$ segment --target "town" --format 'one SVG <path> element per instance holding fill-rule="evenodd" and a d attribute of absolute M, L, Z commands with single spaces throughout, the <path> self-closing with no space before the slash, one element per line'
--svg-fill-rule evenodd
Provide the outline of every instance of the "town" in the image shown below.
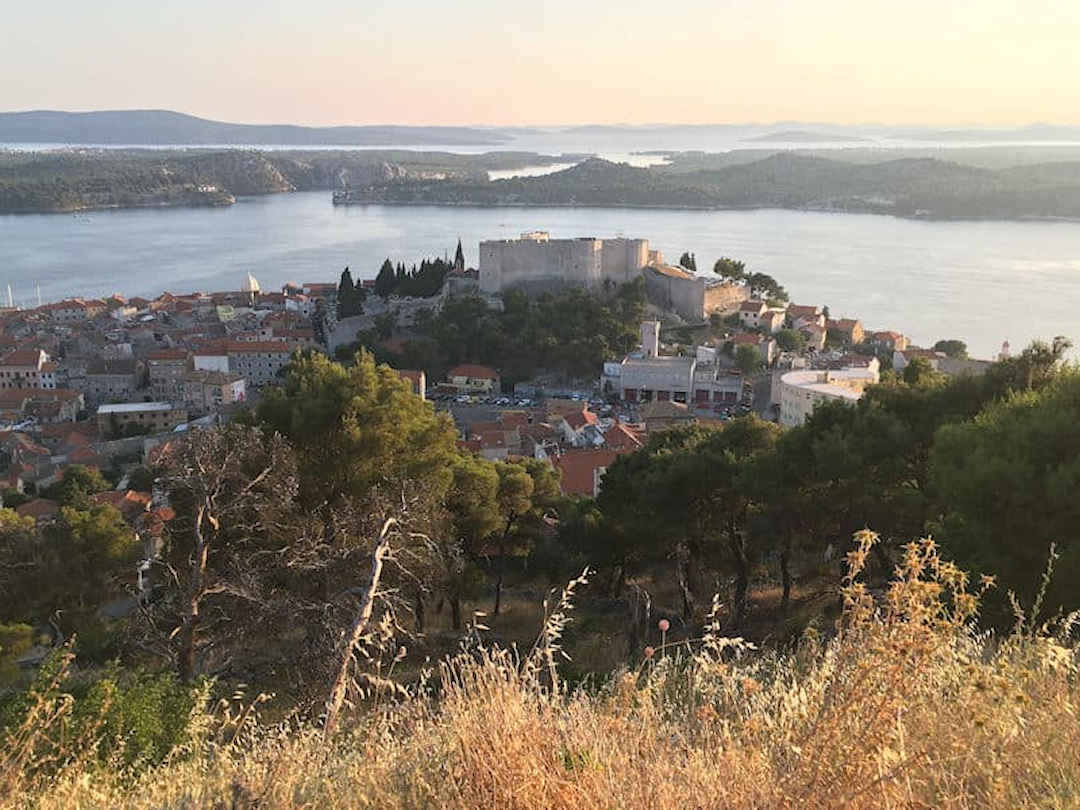
<path fill-rule="evenodd" d="M 98 469 L 117 488 L 96 498 L 120 504 L 135 523 L 159 526 L 168 511 L 138 474 L 176 433 L 227 421 L 241 410 L 257 405 L 262 389 L 279 382 L 295 351 L 322 351 L 348 361 L 357 333 L 368 336 L 367 347 L 392 358 L 415 322 L 452 298 L 479 297 L 498 309 L 512 289 L 532 293 L 578 285 L 597 297 L 642 278 L 650 313 L 640 321 L 640 344 L 624 355 L 606 358 L 592 380 L 545 374 L 531 379 L 506 380 L 493 365 L 465 361 L 444 369 L 397 367 L 417 395 L 452 413 L 460 432 L 460 446 L 491 460 L 525 457 L 546 460 L 560 471 L 562 492 L 569 496 L 597 496 L 603 475 L 618 456 L 642 447 L 648 435 L 675 425 L 726 420 L 752 412 L 788 427 L 801 424 L 821 401 L 857 399 L 886 372 L 903 374 L 913 362 L 950 376 L 982 373 L 991 362 L 967 358 L 962 342 L 944 340 L 932 348 L 914 347 L 898 330 L 869 331 L 857 317 L 833 318 L 826 306 L 789 303 L 782 287 L 766 275 L 747 272 L 739 261 L 720 259 L 714 273 L 698 272 L 691 253 L 672 266 L 643 239 L 555 239 L 539 230 L 516 239 L 480 243 L 478 269 L 467 268 L 461 244 L 424 296 L 397 295 L 376 279 L 307 282 L 265 292 L 249 273 L 236 291 L 160 295 L 156 298 L 70 299 L 25 310 L 3 309 L 0 366 L 0 473 L 5 477 L 4 504 L 44 522 L 55 517 L 60 505 L 46 496 L 72 465 Z M 392 326 L 377 333 L 362 329 L 389 317 Z"/>

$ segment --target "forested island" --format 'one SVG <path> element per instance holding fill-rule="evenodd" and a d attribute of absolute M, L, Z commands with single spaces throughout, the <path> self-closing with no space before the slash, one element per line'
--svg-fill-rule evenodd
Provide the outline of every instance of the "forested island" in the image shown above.
<path fill-rule="evenodd" d="M 496 152 L 474 155 L 404 150 L 355 150 L 283 151 L 229 150 L 75 149 L 39 152 L 0 152 L 0 213 L 65 212 L 93 209 L 188 205 L 228 205 L 238 196 L 297 191 L 381 186 L 386 184 L 446 181 L 457 183 L 486 183 L 489 171 L 544 165 L 565 159 L 524 152 Z"/>
<path fill-rule="evenodd" d="M 701 152 L 670 153 L 666 164 L 642 168 L 581 155 L 544 155 L 528 152 L 491 152 L 475 155 L 405 150 L 123 150 L 83 149 L 43 152 L 0 152 L 0 212 L 69 212 L 95 208 L 190 205 L 228 205 L 238 196 L 310 190 L 333 191 L 334 204 L 417 204 L 491 206 L 574 206 L 721 209 L 775 208 L 883 214 L 920 218 L 1080 219 L 1080 163 L 1074 150 L 1042 151 L 1044 162 L 1033 162 L 1032 154 L 989 148 L 982 150 L 805 150 L 774 153 L 760 148 L 713 154 Z M 572 162 L 573 167 L 543 175 L 492 180 L 488 172 Z"/>
<path fill-rule="evenodd" d="M 990 169 L 931 158 L 903 158 L 872 163 L 856 163 L 813 155 L 785 152 L 745 162 L 732 161 L 714 168 L 703 154 L 691 154 L 688 168 L 677 154 L 670 165 L 640 168 L 593 158 L 566 170 L 542 176 L 491 181 L 459 180 L 387 182 L 341 192 L 334 197 L 337 203 L 370 203 L 638 207 L 717 209 L 783 208 L 801 210 L 856 212 L 932 218 L 1080 218 L 1080 162 L 1049 163 Z"/>

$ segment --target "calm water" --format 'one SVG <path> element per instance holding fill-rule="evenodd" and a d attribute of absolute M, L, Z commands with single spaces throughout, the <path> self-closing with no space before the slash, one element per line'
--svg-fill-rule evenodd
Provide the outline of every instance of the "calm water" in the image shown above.
<path fill-rule="evenodd" d="M 236 289 L 249 271 L 267 288 L 279 287 L 284 281 L 334 281 L 346 264 L 356 277 L 373 277 L 385 256 L 410 263 L 453 250 L 460 235 L 470 264 L 476 261 L 478 240 L 510 237 L 529 229 L 545 229 L 560 237 L 624 235 L 649 238 L 672 262 L 685 250 L 695 251 L 699 267 L 709 266 L 720 256 L 733 256 L 777 277 L 797 302 L 828 304 L 834 316 L 856 316 L 869 328 L 900 330 L 923 344 L 948 336 L 967 340 L 974 354 L 992 356 L 1006 338 L 1017 348 L 1036 338 L 1064 334 L 1080 339 L 1080 223 L 922 222 L 875 216 L 777 211 L 729 212 L 599 209 L 471 208 L 368 206 L 334 208 L 326 191 L 245 198 L 229 208 L 108 211 L 81 215 L 0 215 L 0 291 L 10 282 L 16 301 L 31 306 L 38 282 L 43 300 L 112 293 L 152 296 L 166 289 L 176 291 Z"/>

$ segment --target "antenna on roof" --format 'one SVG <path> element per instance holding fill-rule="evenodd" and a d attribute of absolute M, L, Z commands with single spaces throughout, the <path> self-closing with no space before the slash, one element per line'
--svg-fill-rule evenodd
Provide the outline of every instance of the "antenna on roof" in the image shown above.
<path fill-rule="evenodd" d="M 37 306 L 40 308 L 42 305 L 40 286 L 40 283 L 36 284 L 37 298 Z"/>
<path fill-rule="evenodd" d="M 14 308 L 12 289 L 10 283 L 8 283 L 7 286 L 8 308 Z"/>

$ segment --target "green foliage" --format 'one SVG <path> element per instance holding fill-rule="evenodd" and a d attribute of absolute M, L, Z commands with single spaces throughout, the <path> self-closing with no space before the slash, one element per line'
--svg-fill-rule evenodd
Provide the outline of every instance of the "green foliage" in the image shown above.
<path fill-rule="evenodd" d="M 967 346 L 964 341 L 956 339 L 943 339 L 937 341 L 933 347 L 934 351 L 943 353 L 950 357 L 959 358 L 966 358 L 968 355 Z"/>
<path fill-rule="evenodd" d="M 755 299 L 764 300 L 771 302 L 784 302 L 788 301 L 788 295 L 784 287 L 779 284 L 772 276 L 765 273 L 750 273 L 745 278 L 747 284 L 750 289 L 751 297 Z"/>
<path fill-rule="evenodd" d="M 65 505 L 60 512 L 59 519 L 39 531 L 31 518 L 21 518 L 9 509 L 0 510 L 0 620 L 40 621 L 61 610 L 61 625 L 71 629 L 80 624 L 98 624 L 86 620 L 100 605 L 126 591 L 135 580 L 135 563 L 143 550 L 117 510 L 110 506 L 94 506 L 86 511 Z"/>
<path fill-rule="evenodd" d="M 716 260 L 713 268 L 713 272 L 722 277 L 731 281 L 744 281 L 746 278 L 746 268 L 744 262 L 725 257 Z"/>
<path fill-rule="evenodd" d="M 354 284 L 349 268 L 347 266 L 342 272 L 337 292 L 337 318 L 345 318 L 363 314 L 363 302 L 366 296 L 363 286 Z"/>
<path fill-rule="evenodd" d="M 998 574 L 1003 586 L 1016 592 L 1025 604 L 1031 604 L 1052 543 L 1060 554 L 1047 602 L 1052 609 L 1063 604 L 1067 610 L 1077 607 L 1076 584 L 1080 579 L 1080 546 L 1075 535 L 1080 516 L 1080 501 L 1076 496 L 1080 482 L 1080 374 L 1070 372 L 1041 390 L 1015 394 L 985 409 L 973 421 L 944 426 L 935 439 L 931 460 L 931 476 L 939 498 L 948 508 L 941 527 L 941 539 L 964 566 Z"/>
<path fill-rule="evenodd" d="M 138 669 L 125 670 L 113 665 L 90 677 L 67 674 L 62 668 L 63 652 L 57 651 L 45 664 L 26 691 L 9 691 L 0 695 L 0 734 L 19 725 L 37 701 L 70 701 L 60 723 L 50 728 L 51 738 L 40 745 L 62 745 L 64 741 L 80 741 L 88 749 L 94 746 L 99 763 L 106 764 L 120 763 L 138 770 L 160 764 L 172 753 L 192 742 L 199 729 L 197 719 L 207 708 L 210 683 L 203 681 L 187 686 L 180 685 L 172 674 L 150 672 Z"/>
<path fill-rule="evenodd" d="M 72 506 L 78 509 L 88 509 L 91 505 L 90 496 L 111 489 L 111 486 L 99 470 L 74 463 L 63 470 L 63 479 L 47 488 L 43 493 L 43 497 L 55 500 L 65 506 Z"/>
<path fill-rule="evenodd" d="M 744 610 L 754 544 L 748 533 L 750 515 L 759 508 L 745 477 L 758 457 L 771 452 L 780 429 L 755 417 L 744 417 L 720 427 L 693 426 L 674 428 L 652 435 L 644 448 L 632 454 L 619 457 L 606 473 L 597 503 L 613 529 L 612 548 L 619 547 L 607 560 L 630 572 L 651 556 L 674 557 L 683 594 L 684 618 L 692 618 L 701 566 L 708 561 L 734 572 L 736 579 L 735 607 L 738 614 Z M 599 524 L 600 518 L 593 515 L 586 520 Z"/>
<path fill-rule="evenodd" d="M 22 623 L 4 624 L 0 623 L 0 688 L 12 683 L 18 675 L 17 659 L 34 645 L 33 629 L 29 624 Z"/>
<path fill-rule="evenodd" d="M 763 360 L 760 350 L 755 346 L 744 344 L 739 344 L 735 350 L 735 364 L 744 374 L 748 376 L 760 371 Z"/>
<path fill-rule="evenodd" d="M 925 385 L 939 383 L 944 380 L 944 376 L 936 371 L 929 359 L 922 357 L 914 357 L 903 370 L 903 380 L 910 385 Z"/>
<path fill-rule="evenodd" d="M 680 266 L 692 272 L 696 272 L 697 268 L 695 255 L 689 252 L 685 252 L 680 256 L 679 263 Z"/>
<path fill-rule="evenodd" d="M 137 465 L 128 472 L 129 479 L 128 484 L 130 489 L 141 492 L 152 492 L 154 484 L 154 472 L 147 467 L 142 465 Z"/>
<path fill-rule="evenodd" d="M 376 364 L 371 354 L 361 351 L 347 368 L 318 353 L 300 354 L 289 367 L 282 386 L 267 391 L 256 412 L 260 423 L 286 437 L 298 451 L 302 500 L 310 505 L 345 497 L 364 498 L 377 486 L 391 497 L 407 485 L 429 489 L 432 501 L 440 500 L 449 482 L 449 463 L 456 453 L 457 432 L 447 415 L 436 413 L 430 404 L 413 395 L 410 385 L 388 366 Z"/>
<path fill-rule="evenodd" d="M 799 353 L 803 351 L 806 344 L 806 340 L 803 334 L 793 329 L 781 329 L 775 336 L 778 345 L 782 351 Z"/>
<path fill-rule="evenodd" d="M 10 487 L 4 489 L 0 498 L 0 504 L 5 508 L 12 509 L 16 509 L 21 505 L 31 500 L 31 498 L 15 489 Z"/>
<path fill-rule="evenodd" d="M 388 298 L 393 292 L 396 285 L 396 277 L 394 267 L 389 258 L 386 258 L 380 268 L 375 280 L 374 290 L 376 295 L 384 299 Z"/>
<path fill-rule="evenodd" d="M 616 288 L 610 295 L 598 295 L 577 287 L 531 297 L 520 291 L 505 293 L 503 312 L 492 309 L 479 297 L 456 297 L 448 299 L 430 326 L 431 341 L 438 353 L 436 368 L 448 368 L 460 362 L 480 362 L 499 368 L 505 381 L 529 379 L 541 370 L 559 372 L 573 379 L 591 378 L 603 362 L 629 352 L 638 343 L 638 330 L 645 311 L 644 282 L 640 279 Z"/>

